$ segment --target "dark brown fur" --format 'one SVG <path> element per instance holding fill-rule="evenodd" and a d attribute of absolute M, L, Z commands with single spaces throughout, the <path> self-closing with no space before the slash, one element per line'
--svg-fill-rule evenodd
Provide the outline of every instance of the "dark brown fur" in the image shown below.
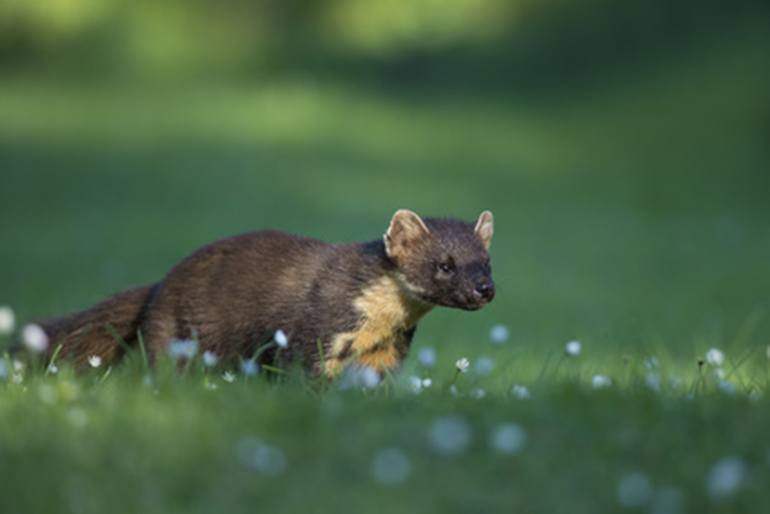
<path fill-rule="evenodd" d="M 140 330 L 152 359 L 158 356 L 172 340 L 194 338 L 200 342 L 201 351 L 210 350 L 226 361 L 252 357 L 256 349 L 270 341 L 279 328 L 289 336 L 289 347 L 280 353 L 282 359 L 301 362 L 306 368 L 333 376 L 350 360 L 382 370 L 395 368 L 405 356 L 418 321 L 434 304 L 474 310 L 491 300 L 493 293 L 487 248 L 491 239 L 491 213 L 486 224 L 443 219 L 422 219 L 409 211 L 397 212 L 383 240 L 357 244 L 332 244 L 274 231 L 260 231 L 222 240 L 201 248 L 176 266 L 160 283 L 120 293 L 85 311 L 41 324 L 55 347 L 62 343 L 62 354 L 83 367 L 90 355 L 98 355 L 109 363 L 121 355 L 123 340 L 128 347 L 134 345 Z M 324 362 L 319 361 L 319 343 L 323 346 Z M 481 293 L 473 291 L 481 284 L 489 286 Z"/>

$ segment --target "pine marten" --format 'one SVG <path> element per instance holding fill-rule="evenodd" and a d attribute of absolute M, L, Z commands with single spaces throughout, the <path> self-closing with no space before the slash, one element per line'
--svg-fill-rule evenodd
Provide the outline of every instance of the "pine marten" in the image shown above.
<path fill-rule="evenodd" d="M 201 351 L 212 351 L 224 361 L 250 357 L 280 329 L 288 336 L 289 345 L 279 353 L 281 360 L 298 361 L 311 372 L 334 378 L 348 362 L 370 367 L 381 373 L 396 368 L 406 355 L 419 320 L 436 305 L 475 311 L 494 299 L 495 291 L 488 252 L 493 234 L 493 215 L 489 210 L 482 213 L 475 224 L 454 219 L 422 218 L 410 210 L 397 210 L 381 240 L 355 244 L 334 244 L 269 230 L 248 233 L 206 245 L 179 263 L 162 281 L 117 294 L 87 310 L 41 323 L 51 342 L 49 352 L 60 346 L 60 356 L 71 360 L 76 367 L 85 367 L 90 356 L 97 355 L 106 363 L 116 361 L 128 346 L 135 345 L 141 333 L 151 360 L 164 351 L 171 341 L 190 338 L 199 341 Z"/>

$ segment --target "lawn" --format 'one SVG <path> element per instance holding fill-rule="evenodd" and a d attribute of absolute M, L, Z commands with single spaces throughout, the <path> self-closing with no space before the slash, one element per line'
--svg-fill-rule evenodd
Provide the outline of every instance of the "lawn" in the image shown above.
<path fill-rule="evenodd" d="M 57 374 L 0 367 L 0 507 L 4 512 L 551 512 L 764 512 L 770 502 L 769 301 L 770 227 L 766 33 L 753 31 L 565 95 L 398 95 L 349 84 L 289 79 L 262 84 L 200 83 L 184 88 L 157 85 L 76 84 L 26 76 L 0 80 L 0 303 L 14 308 L 19 323 L 85 307 L 112 292 L 159 279 L 174 263 L 203 243 L 266 226 L 333 240 L 378 239 L 396 208 L 474 219 L 483 208 L 495 211 L 496 227 L 492 256 L 498 296 L 487 309 L 474 313 L 436 309 L 420 326 L 404 369 L 374 389 L 318 383 L 300 375 L 246 377 L 236 369 L 231 383 L 198 361 L 183 377 L 163 367 L 147 372 L 136 354 L 125 365 L 74 377 L 63 363 Z M 434 366 L 419 363 L 418 352 L 429 347 L 437 352 Z M 504 342 L 493 343 L 489 331 L 501 324 L 508 331 Z M 454 362 L 465 356 L 472 362 L 467 373 L 457 373 Z M 580 355 L 565 355 L 566 342 L 581 341 Z M 433 381 L 417 391 L 412 376 Z"/>

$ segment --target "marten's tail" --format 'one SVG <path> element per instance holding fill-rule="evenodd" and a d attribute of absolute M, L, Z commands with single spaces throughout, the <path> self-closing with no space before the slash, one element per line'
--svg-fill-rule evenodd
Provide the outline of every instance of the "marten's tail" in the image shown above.
<path fill-rule="evenodd" d="M 133 343 L 136 339 L 146 306 L 157 284 L 152 284 L 119 293 L 101 302 L 89 309 L 69 315 L 41 322 L 40 325 L 48 336 L 50 344 L 47 352 L 49 356 L 61 345 L 60 357 L 71 362 L 78 368 L 86 367 L 89 357 L 96 355 L 100 357 L 104 363 L 112 363 L 123 353 L 124 345 Z"/>

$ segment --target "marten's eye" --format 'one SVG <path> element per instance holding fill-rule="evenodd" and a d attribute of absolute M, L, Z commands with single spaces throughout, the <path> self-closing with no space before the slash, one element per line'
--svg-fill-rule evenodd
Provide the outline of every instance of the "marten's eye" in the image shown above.
<path fill-rule="evenodd" d="M 446 274 L 450 274 L 454 272 L 454 265 L 450 262 L 440 262 L 437 266 L 440 271 Z"/>

